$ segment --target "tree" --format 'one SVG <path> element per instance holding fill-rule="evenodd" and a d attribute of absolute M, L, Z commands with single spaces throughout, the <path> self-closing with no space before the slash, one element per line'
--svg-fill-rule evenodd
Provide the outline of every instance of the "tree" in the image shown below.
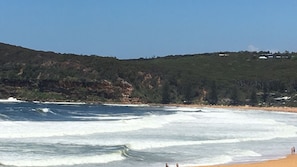
<path fill-rule="evenodd" d="M 217 104 L 218 100 L 217 89 L 215 81 L 213 81 L 211 85 L 210 92 L 208 98 L 208 99 L 209 104 L 213 104 L 211 105 Z"/>
<path fill-rule="evenodd" d="M 252 106 L 256 106 L 258 103 L 256 91 L 254 88 L 251 93 L 250 101 L 250 105 Z"/>
<path fill-rule="evenodd" d="M 182 95 L 183 93 L 184 99 L 185 101 L 190 102 L 192 100 L 194 92 L 193 94 L 194 90 L 193 92 L 193 84 L 189 83 L 184 83 L 186 84 L 182 84 L 184 85 Z"/>
<path fill-rule="evenodd" d="M 265 82 L 263 88 L 263 93 L 262 98 L 263 102 L 267 102 L 268 96 L 269 96 L 267 84 Z"/>
<path fill-rule="evenodd" d="M 239 105 L 240 104 L 239 95 L 238 88 L 237 87 L 233 87 L 235 88 L 232 90 L 231 97 L 231 101 L 232 99 L 231 105 Z"/>
<path fill-rule="evenodd" d="M 166 104 L 170 103 L 170 94 L 169 83 L 167 82 L 165 82 L 162 88 L 162 104 Z"/>

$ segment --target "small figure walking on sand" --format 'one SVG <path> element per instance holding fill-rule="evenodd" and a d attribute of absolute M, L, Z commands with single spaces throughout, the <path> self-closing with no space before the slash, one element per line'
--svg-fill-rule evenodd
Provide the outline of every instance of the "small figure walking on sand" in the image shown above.
<path fill-rule="evenodd" d="M 179 165 L 180 164 L 176 163 L 176 167 L 179 167 Z"/>
<path fill-rule="evenodd" d="M 291 149 L 291 154 L 295 154 L 295 148 L 294 145 Z"/>
<path fill-rule="evenodd" d="M 165 167 L 169 167 L 167 163 L 166 163 Z"/>

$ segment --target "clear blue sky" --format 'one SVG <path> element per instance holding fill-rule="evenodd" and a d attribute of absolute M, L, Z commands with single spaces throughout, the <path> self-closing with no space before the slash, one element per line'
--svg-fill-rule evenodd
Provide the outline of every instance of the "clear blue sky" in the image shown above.
<path fill-rule="evenodd" d="M 237 51 L 248 50 L 252 51 L 263 50 L 278 51 L 282 52 L 286 50 L 297 52 L 297 0 L 0 0 L 0 42 L 8 43 L 38 50 L 51 51 L 62 53 L 88 54 L 94 54 L 102 56 L 112 56 L 121 59 L 127 59 L 158 56 L 225 51 Z"/>

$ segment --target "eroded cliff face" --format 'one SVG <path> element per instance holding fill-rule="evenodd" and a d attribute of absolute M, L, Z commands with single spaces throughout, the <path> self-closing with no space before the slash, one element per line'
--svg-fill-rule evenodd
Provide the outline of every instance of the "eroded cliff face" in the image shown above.
<path fill-rule="evenodd" d="M 108 63 L 104 64 L 106 66 L 94 61 L 95 65 L 91 65 L 91 61 L 86 64 L 82 64 L 77 60 L 67 59 L 60 61 L 57 59 L 51 60 L 48 56 L 38 55 L 34 55 L 33 59 L 40 59 L 38 63 L 30 63 L 25 61 L 25 59 L 21 62 L 6 61 L 2 66 L 2 69 L 0 77 L 0 98 L 6 98 L 11 96 L 26 100 L 37 100 L 54 101 L 65 100 L 78 101 L 101 102 L 139 103 L 146 102 L 145 96 L 140 97 L 141 93 L 133 96 L 133 91 L 139 91 L 139 89 L 145 89 L 149 91 L 154 89 L 160 87 L 160 77 L 156 77 L 149 73 L 140 71 L 133 73 L 129 76 L 122 72 L 123 77 L 119 77 L 119 73 L 124 70 L 117 67 L 119 66 L 112 64 L 118 60 L 111 59 L 111 64 Z M 92 58 L 96 59 L 97 57 Z"/>
<path fill-rule="evenodd" d="M 109 102 L 132 103 L 142 103 L 144 99 L 137 97 L 133 97 L 132 95 L 135 90 L 135 86 L 131 83 L 122 78 L 119 77 L 113 82 L 109 80 L 93 81 L 86 81 L 82 80 L 78 81 L 74 81 L 65 79 L 61 80 L 41 80 L 37 79 L 21 80 L 16 79 L 14 80 L 2 79 L 0 82 L 1 87 L 0 90 L 0 98 L 6 98 L 12 96 L 17 97 L 21 99 L 28 100 L 47 100 L 52 101 L 67 100 L 97 102 Z M 145 74 L 147 75 L 142 75 L 143 79 L 141 85 L 137 85 L 139 86 L 153 88 L 151 82 L 153 82 L 149 74 Z M 54 94 L 56 96 L 50 96 Z"/>
<path fill-rule="evenodd" d="M 134 89 L 133 85 L 130 83 L 121 78 L 118 78 L 117 82 L 116 86 L 117 84 L 120 93 L 120 97 L 119 100 L 123 103 L 138 103 L 140 102 L 139 98 L 132 98 L 131 96 Z"/>
<path fill-rule="evenodd" d="M 161 80 L 156 74 L 150 73 L 150 68 L 142 68 L 136 63 L 130 63 L 110 57 L 90 56 L 81 56 L 69 54 L 61 54 L 50 52 L 37 51 L 10 45 L 0 43 L 0 98 L 7 98 L 11 96 L 24 100 L 60 101 L 66 100 L 69 101 L 108 102 L 133 103 L 140 103 L 147 102 L 149 98 L 155 98 L 159 93 L 158 88 L 160 88 Z M 126 67 L 132 64 L 137 66 L 134 68 Z"/>

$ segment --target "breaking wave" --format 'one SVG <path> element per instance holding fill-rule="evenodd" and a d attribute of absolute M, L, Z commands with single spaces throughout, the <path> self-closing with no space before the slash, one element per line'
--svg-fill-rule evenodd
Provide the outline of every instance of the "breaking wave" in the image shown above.
<path fill-rule="evenodd" d="M 75 157 L 77 156 L 71 156 L 63 157 L 62 155 L 58 157 L 45 157 L 47 158 L 41 157 L 26 157 L 22 159 L 4 160 L 0 161 L 3 165 L 12 166 L 20 166 L 25 167 L 29 166 L 31 167 L 35 167 L 40 166 L 38 167 L 53 166 L 60 166 L 64 165 L 68 166 L 72 165 L 91 164 L 102 164 L 111 162 L 124 160 L 125 158 L 126 157 L 122 156 L 121 152 L 117 152 L 117 153 L 106 154 L 104 155 L 84 156 Z"/>
<path fill-rule="evenodd" d="M 0 122 L 0 138 L 18 138 L 43 137 L 66 136 L 77 136 L 94 134 L 101 133 L 106 133 L 125 132 L 138 130 L 145 129 L 154 129 L 163 127 L 163 126 L 172 122 L 182 121 L 196 119 L 190 116 L 186 116 L 166 115 L 161 116 L 153 115 L 148 115 L 150 116 L 145 116 L 138 119 L 119 120 L 113 121 L 87 121 L 89 122 L 81 121 L 60 121 L 56 122 L 48 121 L 41 122 L 19 121 L 12 121 Z"/>

